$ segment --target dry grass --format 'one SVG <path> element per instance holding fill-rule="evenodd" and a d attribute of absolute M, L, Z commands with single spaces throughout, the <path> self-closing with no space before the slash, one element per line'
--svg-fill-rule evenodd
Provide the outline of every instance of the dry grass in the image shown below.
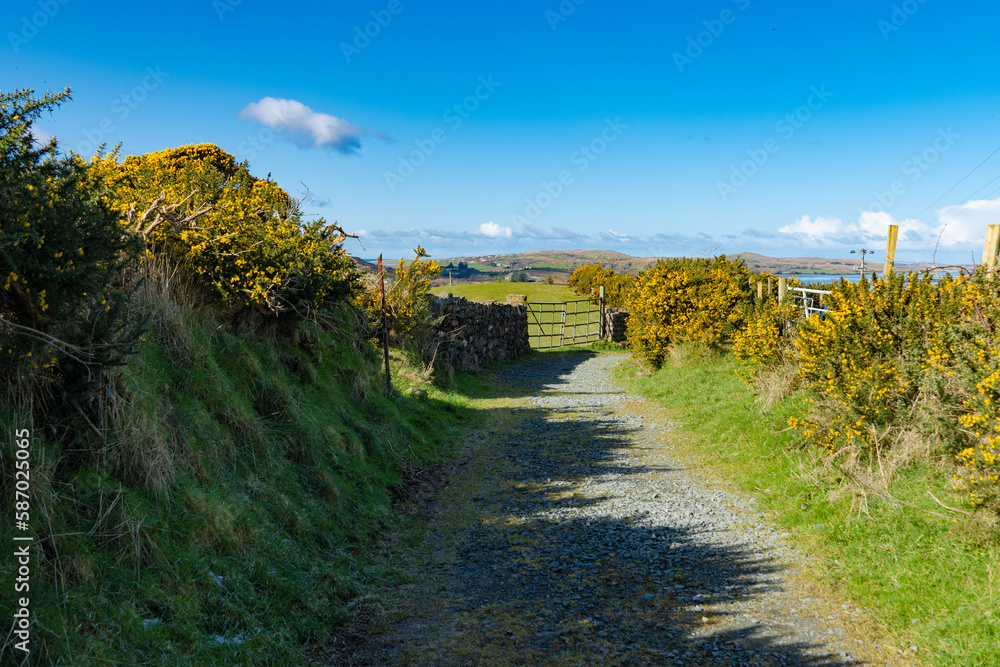
<path fill-rule="evenodd" d="M 170 410 L 161 410 L 145 404 L 150 398 L 144 395 L 137 382 L 125 370 L 117 369 L 108 379 L 107 396 L 102 414 L 102 431 L 109 435 L 105 449 L 105 460 L 127 480 L 141 488 L 158 492 L 166 492 L 175 475 L 174 454 L 177 448 L 173 432 L 165 426 L 170 420 Z"/>
<path fill-rule="evenodd" d="M 777 404 L 791 396 L 798 385 L 798 375 L 791 363 L 785 363 L 778 366 L 764 370 L 751 381 L 751 389 L 755 397 L 754 403 L 761 413 L 766 413 Z"/>

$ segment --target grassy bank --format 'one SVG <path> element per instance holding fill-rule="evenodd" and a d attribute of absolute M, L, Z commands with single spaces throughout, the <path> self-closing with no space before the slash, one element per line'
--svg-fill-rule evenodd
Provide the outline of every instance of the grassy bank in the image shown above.
<path fill-rule="evenodd" d="M 684 424 L 676 445 L 681 451 L 758 499 L 760 509 L 791 534 L 791 540 L 815 559 L 825 584 L 870 610 L 874 619 L 883 624 L 886 643 L 908 651 L 912 645 L 920 657 L 936 665 L 994 665 L 1000 648 L 1000 593 L 996 589 L 998 557 L 996 529 L 985 520 L 971 519 L 943 507 L 928 494 L 953 507 L 962 507 L 951 494 L 947 478 L 932 459 L 919 460 L 897 473 L 888 489 L 864 493 L 844 479 L 842 471 L 826 466 L 824 451 L 804 446 L 796 433 L 786 427 L 788 416 L 801 413 L 808 396 L 801 392 L 778 402 L 762 413 L 753 396 L 736 376 L 732 356 L 689 357 L 672 361 L 656 373 L 631 366 L 623 372 L 631 389 L 658 401 Z"/>
<path fill-rule="evenodd" d="M 115 409 L 104 428 L 106 443 L 95 437 L 57 440 L 45 425 L 10 411 L 2 416 L 4 429 L 31 428 L 31 527 L 40 556 L 32 564 L 30 608 L 37 617 L 28 664 L 73 663 L 85 655 L 91 664 L 300 664 L 346 616 L 348 602 L 382 575 L 368 555 L 373 538 L 397 525 L 392 503 L 413 470 L 450 458 L 478 419 L 474 406 L 481 379 L 458 373 L 448 391 L 422 381 L 419 369 L 393 359 L 397 390 L 419 384 L 428 397 L 386 396 L 378 360 L 361 343 L 302 326 L 289 338 L 235 330 L 194 313 L 179 313 L 159 319 L 108 393 Z M 13 469 L 13 444 L 8 437 L 0 449 L 0 466 Z M 2 649 L 4 665 L 17 658 L 9 637 Z M 4 558 L 0 577 L 13 581 L 13 559 Z M 12 513 L 13 491 L 4 490 L 0 511 Z"/>

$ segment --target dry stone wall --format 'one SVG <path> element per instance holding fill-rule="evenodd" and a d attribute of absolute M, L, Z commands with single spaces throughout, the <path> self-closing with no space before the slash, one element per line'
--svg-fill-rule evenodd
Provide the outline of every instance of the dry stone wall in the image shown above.
<path fill-rule="evenodd" d="M 628 311 L 617 308 L 607 308 L 605 311 L 605 323 L 604 330 L 606 339 L 615 342 L 621 342 L 626 340 L 627 334 L 627 320 L 629 316 Z"/>
<path fill-rule="evenodd" d="M 437 358 L 445 360 L 456 369 L 474 369 L 494 360 L 516 359 L 529 349 L 527 307 L 523 304 L 505 304 L 494 302 L 475 302 L 445 293 L 431 300 L 431 312 L 437 323 L 431 332 L 430 349 L 436 351 Z"/>

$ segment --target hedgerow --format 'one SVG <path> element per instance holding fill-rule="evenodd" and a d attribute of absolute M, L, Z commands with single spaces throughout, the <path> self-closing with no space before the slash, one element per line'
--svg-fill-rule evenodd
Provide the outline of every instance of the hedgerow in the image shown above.
<path fill-rule="evenodd" d="M 724 255 L 711 259 L 682 259 L 660 260 L 654 265 L 639 273 L 625 301 L 629 312 L 628 337 L 635 356 L 654 367 L 661 367 L 672 345 L 686 340 L 711 345 L 719 345 L 744 326 L 754 298 L 750 290 L 750 273 L 741 261 L 729 261 Z"/>
<path fill-rule="evenodd" d="M 862 465 L 895 468 L 914 456 L 913 451 L 902 451 L 916 440 L 921 452 L 953 460 L 955 488 L 965 492 L 970 503 L 1000 508 L 1000 338 L 1000 279 L 979 270 L 973 275 L 935 279 L 929 274 L 892 274 L 876 281 L 841 282 L 831 286 L 827 314 L 802 319 L 790 305 L 760 304 L 734 339 L 734 352 L 741 363 L 740 375 L 749 382 L 767 369 L 786 364 L 812 391 L 811 410 L 788 420 L 808 441 Z"/>
<path fill-rule="evenodd" d="M 41 400 L 51 422 L 68 413 L 79 417 L 91 412 L 88 404 L 104 370 L 121 362 L 135 343 L 143 322 L 127 309 L 129 290 L 123 279 L 123 272 L 141 252 L 141 238 L 122 231 L 116 214 L 104 203 L 109 194 L 105 183 L 80 159 L 59 156 L 55 139 L 39 146 L 32 124 L 41 114 L 54 109 L 69 99 L 69 91 L 36 97 L 31 89 L 0 93 L 0 289 L 0 371 L 9 386 L 17 385 L 33 400 Z"/>
<path fill-rule="evenodd" d="M 635 287 L 635 277 L 630 274 L 617 274 L 614 270 L 606 269 L 599 265 L 582 265 L 575 270 L 569 280 L 568 284 L 576 293 L 588 298 L 598 298 L 600 286 L 605 288 L 605 306 L 620 308 L 625 307 L 629 293 Z"/>
<path fill-rule="evenodd" d="M 734 332 L 732 350 L 740 365 L 737 372 L 747 385 L 766 370 L 781 366 L 789 361 L 793 356 L 794 348 L 792 341 L 801 318 L 801 310 L 788 298 L 781 305 L 774 299 L 767 298 L 760 301 L 755 305 L 744 326 Z"/>
<path fill-rule="evenodd" d="M 248 166 L 212 144 L 197 144 L 119 159 L 118 151 L 92 159 L 92 170 L 112 186 L 106 200 L 127 227 L 142 234 L 153 251 L 170 253 L 184 268 L 200 277 L 214 292 L 219 301 L 235 312 L 248 307 L 266 314 L 301 319 L 334 304 L 347 302 L 359 286 L 360 275 L 341 245 L 348 236 L 336 223 L 303 220 L 299 203 L 273 181 L 252 176 Z"/>
<path fill-rule="evenodd" d="M 429 256 L 421 246 L 416 246 L 414 260 L 408 263 L 401 259 L 385 291 L 386 321 L 390 344 L 402 347 L 422 353 L 422 348 L 428 337 L 431 325 L 430 304 L 430 280 L 440 274 L 441 269 L 435 260 L 425 258 Z M 377 335 L 381 326 L 381 296 L 378 280 L 373 276 L 364 282 L 364 288 L 359 292 L 355 302 L 364 312 L 369 335 Z"/>

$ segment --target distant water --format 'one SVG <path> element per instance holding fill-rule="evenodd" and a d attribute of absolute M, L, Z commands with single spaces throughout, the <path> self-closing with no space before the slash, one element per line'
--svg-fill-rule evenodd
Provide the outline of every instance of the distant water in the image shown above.
<path fill-rule="evenodd" d="M 778 275 L 788 278 L 795 277 L 803 283 L 832 283 L 840 281 L 842 278 L 850 282 L 856 283 L 860 281 L 860 274 L 856 273 L 852 274 L 837 275 L 823 274 L 795 274 L 787 273 Z M 870 280 L 871 273 L 866 274 Z"/>

